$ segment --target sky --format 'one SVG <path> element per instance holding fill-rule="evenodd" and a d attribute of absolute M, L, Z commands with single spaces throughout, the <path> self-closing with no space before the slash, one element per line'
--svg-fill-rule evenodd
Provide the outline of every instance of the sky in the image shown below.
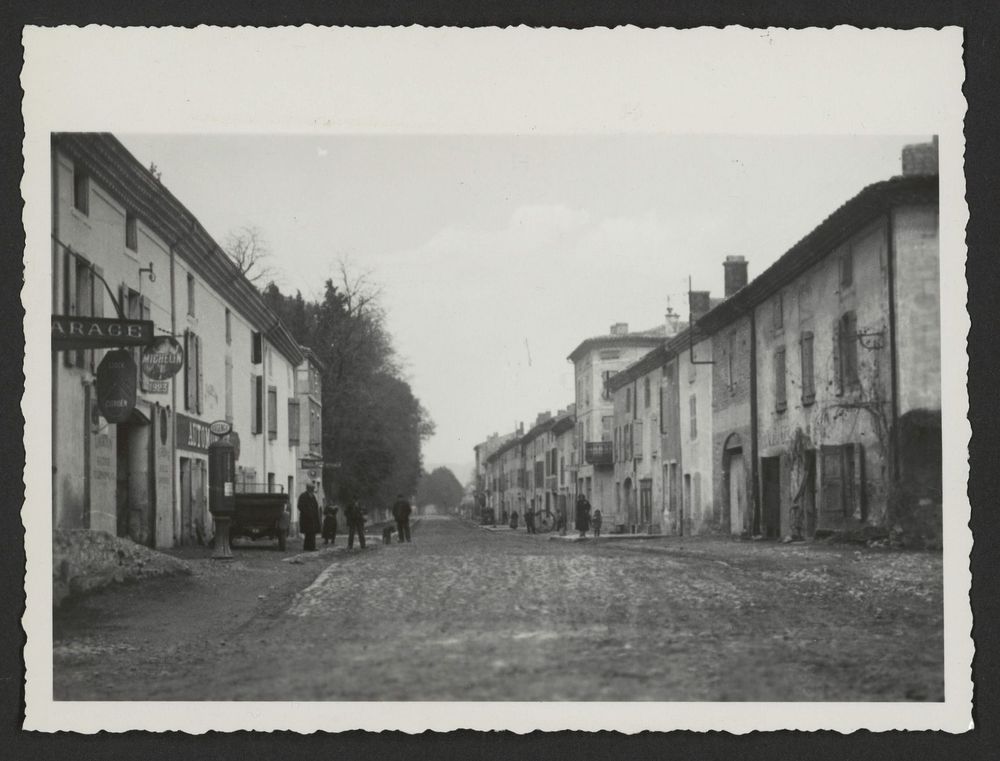
<path fill-rule="evenodd" d="M 424 444 L 424 467 L 448 466 L 465 483 L 474 463 L 473 447 L 492 433 L 507 433 L 523 420 L 529 427 L 539 412 L 560 410 L 573 401 L 572 367 L 566 356 L 585 338 L 606 333 L 618 321 L 638 331 L 662 325 L 668 305 L 686 316 L 686 283 L 722 296 L 724 257 L 738 253 L 748 259 L 751 280 L 864 186 L 899 174 L 902 146 L 929 139 L 928 135 L 760 137 L 631 134 L 597 136 L 255 135 L 119 135 L 120 139 L 145 166 L 155 162 L 165 184 L 221 244 L 233 229 L 256 226 L 272 253 L 270 262 L 282 291 L 317 299 L 342 258 L 354 273 L 368 272 L 381 289 L 381 301 L 407 380 L 437 426 L 435 435 Z"/>

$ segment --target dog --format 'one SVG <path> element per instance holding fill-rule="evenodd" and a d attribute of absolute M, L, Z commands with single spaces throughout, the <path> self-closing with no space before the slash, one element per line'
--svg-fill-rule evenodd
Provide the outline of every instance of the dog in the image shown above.
<path fill-rule="evenodd" d="M 391 526 L 386 526 L 383 530 L 382 534 L 383 544 L 387 545 L 391 544 L 393 530 Z"/>

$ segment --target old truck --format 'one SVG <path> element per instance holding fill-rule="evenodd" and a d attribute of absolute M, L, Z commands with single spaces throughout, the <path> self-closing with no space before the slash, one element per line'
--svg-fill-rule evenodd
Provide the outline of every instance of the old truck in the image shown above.
<path fill-rule="evenodd" d="M 283 552 L 286 548 L 286 541 L 290 520 L 290 509 L 289 496 L 282 485 L 261 483 L 237 483 L 235 487 L 234 500 L 234 510 L 230 530 L 230 540 L 240 537 L 245 537 L 255 540 L 266 538 L 277 540 L 278 549 Z"/>

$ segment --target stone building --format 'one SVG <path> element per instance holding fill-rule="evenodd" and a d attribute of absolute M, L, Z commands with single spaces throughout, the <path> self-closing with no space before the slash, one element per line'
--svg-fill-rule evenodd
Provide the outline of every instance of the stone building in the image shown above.
<path fill-rule="evenodd" d="M 207 449 L 211 436 L 207 425 L 216 420 L 230 421 L 239 444 L 239 484 L 258 483 L 269 489 L 294 492 L 298 449 L 289 435 L 288 403 L 295 397 L 295 369 L 304 359 L 297 343 L 195 217 L 110 134 L 61 133 L 52 136 L 52 317 L 113 317 L 152 321 L 155 336 L 172 336 L 184 348 L 184 365 L 178 374 L 164 381 L 136 372 L 137 402 L 128 420 L 110 425 L 98 410 L 95 374 L 108 348 L 52 352 L 52 457 L 53 527 L 98 529 L 156 547 L 204 541 L 213 532 L 207 501 Z M 142 348 L 129 349 L 137 366 L 141 364 Z"/>

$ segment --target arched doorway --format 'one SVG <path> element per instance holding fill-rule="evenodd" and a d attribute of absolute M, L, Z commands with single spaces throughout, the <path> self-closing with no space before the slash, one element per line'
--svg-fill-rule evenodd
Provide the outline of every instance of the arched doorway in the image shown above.
<path fill-rule="evenodd" d="M 748 518 L 747 479 L 742 440 L 738 433 L 733 433 L 726 440 L 723 446 L 723 482 L 725 497 L 722 524 L 730 534 L 740 535 L 749 529 Z"/>

